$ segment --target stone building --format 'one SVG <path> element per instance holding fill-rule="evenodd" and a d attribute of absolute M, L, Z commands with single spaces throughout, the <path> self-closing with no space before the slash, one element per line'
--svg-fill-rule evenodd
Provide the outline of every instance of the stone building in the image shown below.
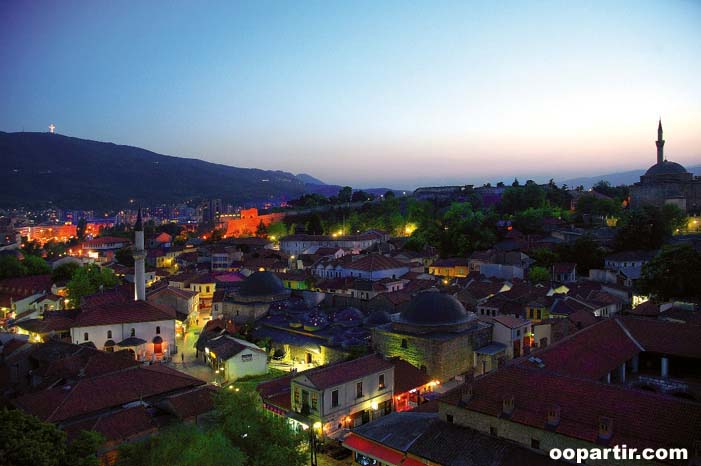
<path fill-rule="evenodd" d="M 222 305 L 222 317 L 232 320 L 237 324 L 250 323 L 267 315 L 270 308 L 287 300 L 290 295 L 290 290 L 285 288 L 281 280 L 273 272 L 263 271 L 254 273 L 247 277 L 239 288 L 224 298 Z"/>
<path fill-rule="evenodd" d="M 653 205 L 660 207 L 666 204 L 673 204 L 689 214 L 699 214 L 701 210 L 701 177 L 695 177 L 680 164 L 666 160 L 663 153 L 664 143 L 662 126 L 660 121 L 658 126 L 657 155 L 657 163 L 649 168 L 645 174 L 640 177 L 640 181 L 631 187 L 631 207 L 638 207 L 644 205 Z"/>
<path fill-rule="evenodd" d="M 426 291 L 417 295 L 406 309 L 392 322 L 372 328 L 372 341 L 375 350 L 388 357 L 400 357 L 429 374 L 433 378 L 444 381 L 469 371 L 474 367 L 474 359 L 473 350 L 488 345 L 491 340 L 491 326 L 477 320 L 474 315 L 469 314 L 458 300 L 451 296 L 434 291 Z"/>

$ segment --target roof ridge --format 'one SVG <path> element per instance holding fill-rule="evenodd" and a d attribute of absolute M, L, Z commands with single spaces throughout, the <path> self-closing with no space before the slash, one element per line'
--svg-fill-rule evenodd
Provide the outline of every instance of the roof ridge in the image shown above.
<path fill-rule="evenodd" d="M 630 339 L 640 350 L 641 351 L 645 351 L 644 347 L 643 347 L 631 333 L 628 328 L 624 326 L 623 322 L 622 322 L 617 318 L 616 317 L 615 321 L 618 325 L 623 331 Z"/>

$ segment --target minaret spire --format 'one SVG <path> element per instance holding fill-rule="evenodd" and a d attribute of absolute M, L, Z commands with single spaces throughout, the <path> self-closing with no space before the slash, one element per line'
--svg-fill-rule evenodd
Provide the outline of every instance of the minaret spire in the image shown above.
<path fill-rule="evenodd" d="M 658 138 L 655 143 L 657 148 L 657 164 L 662 163 L 664 160 L 663 148 L 666 141 L 663 138 L 663 131 L 661 121 L 661 116 L 658 125 Z"/>
<path fill-rule="evenodd" d="M 141 208 L 139 208 L 136 222 L 134 226 L 135 238 L 135 244 L 133 256 L 135 261 L 134 267 L 135 267 L 134 281 L 135 287 L 135 301 L 146 301 L 145 262 L 144 231 L 141 212 Z"/>

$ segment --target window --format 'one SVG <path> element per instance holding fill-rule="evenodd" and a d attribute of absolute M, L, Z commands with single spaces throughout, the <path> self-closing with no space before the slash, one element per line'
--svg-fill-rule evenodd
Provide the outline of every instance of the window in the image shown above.
<path fill-rule="evenodd" d="M 89 340 L 89 336 L 87 332 L 85 332 L 84 335 L 84 341 L 88 341 Z"/>
<path fill-rule="evenodd" d="M 156 334 L 160 334 L 161 333 L 160 326 L 156 326 Z"/>
<path fill-rule="evenodd" d="M 407 348 L 408 346 L 408 344 L 407 339 L 402 339 L 401 343 L 401 347 L 403 348 Z"/>
<path fill-rule="evenodd" d="M 241 358 L 243 362 L 248 362 L 252 361 L 253 357 L 253 355 L 251 354 L 243 354 Z"/>
<path fill-rule="evenodd" d="M 362 382 L 358 382 L 356 385 L 356 396 L 357 398 L 361 398 L 363 395 L 363 386 Z"/>
<path fill-rule="evenodd" d="M 107 338 L 110 339 L 112 338 L 112 332 L 113 331 L 109 330 L 107 332 Z"/>
<path fill-rule="evenodd" d="M 133 337 L 135 337 L 135 329 L 133 328 L 131 328 L 130 336 Z"/>
<path fill-rule="evenodd" d="M 294 391 L 294 401 L 295 405 L 298 405 L 300 400 L 300 393 L 298 388 L 295 388 Z"/>
<path fill-rule="evenodd" d="M 380 374 L 379 377 L 379 387 L 380 389 L 384 389 L 385 387 L 385 376 L 384 374 Z"/>
<path fill-rule="evenodd" d="M 540 449 L 540 442 L 538 439 L 532 438 L 531 439 L 531 448 L 536 449 Z"/>
<path fill-rule="evenodd" d="M 492 426 L 490 426 L 490 435 L 495 437 L 498 436 L 497 429 L 496 427 Z"/>
<path fill-rule="evenodd" d="M 447 414 L 446 417 L 446 421 L 451 424 L 454 423 L 454 419 L 453 415 L 449 414 Z"/>
<path fill-rule="evenodd" d="M 315 411 L 318 409 L 318 394 L 314 392 L 311 395 L 311 409 Z"/>
<path fill-rule="evenodd" d="M 210 291 L 210 286 L 207 286 L 206 289 L 206 293 L 209 293 Z"/>
<path fill-rule="evenodd" d="M 332 407 L 337 407 L 339 404 L 339 394 L 338 390 L 333 390 L 331 396 L 332 399 L 331 402 Z"/>

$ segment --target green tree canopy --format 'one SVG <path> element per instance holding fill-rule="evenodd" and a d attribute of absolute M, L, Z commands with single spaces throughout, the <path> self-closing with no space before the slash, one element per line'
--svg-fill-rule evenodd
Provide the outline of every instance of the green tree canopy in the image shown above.
<path fill-rule="evenodd" d="M 69 445 L 66 441 L 66 434 L 53 424 L 42 421 L 36 417 L 19 410 L 9 410 L 3 409 L 0 413 L 0 466 L 95 466 L 99 464 L 96 454 L 97 450 L 103 444 L 104 439 L 99 433 L 83 431 Z"/>
<path fill-rule="evenodd" d="M 15 255 L 4 254 L 0 256 L 0 279 L 18 277 L 23 276 L 27 274 L 27 269 L 23 264 Z"/>
<path fill-rule="evenodd" d="M 238 449 L 233 446 L 220 430 L 203 431 L 198 426 L 189 424 L 180 424 L 164 431 L 144 442 L 125 444 L 120 447 L 118 460 L 116 466 L 162 466 L 166 465 L 179 466 L 188 466 L 192 465 L 205 466 L 242 466 L 246 464 L 244 454 Z"/>
<path fill-rule="evenodd" d="M 78 263 L 74 262 L 69 262 L 56 267 L 52 272 L 52 280 L 55 282 L 66 282 L 71 280 L 76 270 L 77 270 L 81 267 Z"/>
<path fill-rule="evenodd" d="M 637 285 L 640 291 L 661 301 L 676 299 L 689 299 L 697 302 L 701 302 L 701 254 L 688 244 L 667 245 L 662 248 L 659 254 L 648 263 L 644 265 L 642 275 Z"/>
<path fill-rule="evenodd" d="M 305 443 L 306 436 L 292 432 L 283 418 L 269 416 L 262 408 L 254 393 L 245 391 L 235 392 L 229 391 L 218 395 L 216 402 L 218 418 L 216 423 L 234 447 L 238 448 L 246 455 L 246 466 L 261 466 L 278 465 L 301 466 L 306 464 L 306 456 L 300 447 Z"/>
<path fill-rule="evenodd" d="M 348 186 L 344 186 L 344 187 L 340 189 L 338 194 L 337 196 L 339 203 L 346 203 L 350 202 L 353 195 L 353 191 L 352 187 Z"/>
<path fill-rule="evenodd" d="M 620 251 L 627 250 L 650 250 L 660 248 L 666 240 L 670 238 L 676 229 L 683 228 L 687 222 L 687 215 L 675 205 L 668 204 L 660 208 L 649 205 L 628 211 L 622 218 L 614 243 L 615 249 Z"/>
<path fill-rule="evenodd" d="M 102 268 L 94 264 L 90 264 L 77 269 L 74 273 L 72 279 L 67 283 L 68 295 L 71 303 L 75 308 L 79 305 L 82 297 L 98 292 L 102 286 L 103 289 L 114 287 L 118 284 L 117 278 L 111 270 L 107 268 Z"/>
<path fill-rule="evenodd" d="M 605 252 L 595 239 L 591 236 L 585 235 L 572 242 L 559 245 L 555 251 L 562 262 L 572 262 L 577 264 L 577 268 L 578 274 L 587 274 L 590 269 L 602 268 L 604 264 Z"/>
<path fill-rule="evenodd" d="M 131 247 L 125 247 L 120 249 L 115 252 L 115 258 L 118 263 L 124 266 L 129 267 L 133 267 L 135 262 L 133 255 L 133 251 Z"/>
<path fill-rule="evenodd" d="M 529 269 L 528 275 L 528 279 L 532 282 L 536 283 L 540 283 L 550 281 L 550 274 L 547 268 L 539 266 L 534 266 Z"/>
<path fill-rule="evenodd" d="M 51 267 L 41 256 L 25 256 L 22 262 L 25 267 L 27 271 L 27 275 L 39 275 L 51 273 Z"/>

